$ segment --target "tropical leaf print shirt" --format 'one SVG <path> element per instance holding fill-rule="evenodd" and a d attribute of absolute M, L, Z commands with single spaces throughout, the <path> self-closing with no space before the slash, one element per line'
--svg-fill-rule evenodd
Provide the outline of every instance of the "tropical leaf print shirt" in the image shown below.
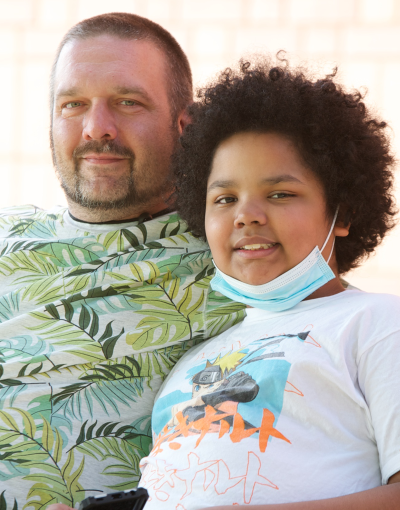
<path fill-rule="evenodd" d="M 233 303 L 210 290 L 209 283 L 214 271 L 208 247 L 186 231 L 186 225 L 174 212 L 145 222 L 94 225 L 73 220 L 64 207 L 47 212 L 28 206 L 0 210 L 0 508 L 39 510 L 56 501 L 73 506 L 87 496 L 135 487 L 140 476 L 139 460 L 148 453 L 151 441 L 150 417 L 155 396 L 163 380 L 177 361 L 190 347 L 227 329 L 244 318 L 243 305 Z"/>

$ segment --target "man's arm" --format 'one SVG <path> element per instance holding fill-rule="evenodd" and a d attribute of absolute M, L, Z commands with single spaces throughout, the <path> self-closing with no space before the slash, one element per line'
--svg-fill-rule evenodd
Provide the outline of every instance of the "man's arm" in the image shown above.
<path fill-rule="evenodd" d="M 388 480 L 388 485 L 340 497 L 321 500 L 293 503 L 266 505 L 259 505 L 251 506 L 251 510 L 379 510 L 400 510 L 400 470 Z M 220 506 L 211 508 L 214 510 L 231 510 L 232 506 Z M 235 510 L 242 510 L 247 509 L 250 507 L 239 505 Z"/>

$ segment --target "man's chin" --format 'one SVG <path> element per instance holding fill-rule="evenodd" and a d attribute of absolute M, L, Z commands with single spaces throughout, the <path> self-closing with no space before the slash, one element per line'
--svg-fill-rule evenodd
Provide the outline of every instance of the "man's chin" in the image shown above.
<path fill-rule="evenodd" d="M 95 192 L 92 190 L 81 190 L 83 189 L 72 190 L 63 185 L 64 191 L 68 199 L 74 203 L 88 209 L 101 211 L 125 209 L 131 207 L 135 202 L 135 193 L 128 189 L 128 194 L 127 191 L 127 186 L 121 194 L 115 192 L 111 194 L 109 189 L 105 191 Z"/>

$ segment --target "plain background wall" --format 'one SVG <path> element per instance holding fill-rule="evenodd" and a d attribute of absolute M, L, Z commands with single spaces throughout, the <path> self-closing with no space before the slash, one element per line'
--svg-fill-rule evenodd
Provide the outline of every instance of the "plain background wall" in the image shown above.
<path fill-rule="evenodd" d="M 147 17 L 161 24 L 173 34 L 186 52 L 192 65 L 195 84 L 205 83 L 209 77 L 249 52 L 276 52 L 281 49 L 287 50 L 290 59 L 310 63 L 319 73 L 328 72 L 335 65 L 339 66 L 341 81 L 350 87 L 368 88 L 366 102 L 373 105 L 378 114 L 390 123 L 395 151 L 398 157 L 400 150 L 400 0 L 111 0 L 0 0 L 0 95 L 1 99 L 0 142 L 0 207 L 30 203 L 46 208 L 66 203 L 52 168 L 48 137 L 49 122 L 48 79 L 53 56 L 64 33 L 79 20 L 101 13 L 113 11 L 129 11 Z M 366 290 L 400 294 L 400 226 L 392 233 L 374 256 L 361 268 L 347 276 L 348 280 Z"/>

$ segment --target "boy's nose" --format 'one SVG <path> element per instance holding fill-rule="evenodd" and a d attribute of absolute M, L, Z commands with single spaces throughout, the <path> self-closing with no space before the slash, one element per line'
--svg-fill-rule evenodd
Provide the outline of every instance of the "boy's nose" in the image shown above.
<path fill-rule="evenodd" d="M 247 203 L 242 205 L 237 212 L 236 217 L 234 221 L 235 227 L 240 228 L 245 226 L 256 225 L 265 225 L 267 221 L 267 217 L 266 213 L 263 208 L 256 203 L 250 201 Z"/>

